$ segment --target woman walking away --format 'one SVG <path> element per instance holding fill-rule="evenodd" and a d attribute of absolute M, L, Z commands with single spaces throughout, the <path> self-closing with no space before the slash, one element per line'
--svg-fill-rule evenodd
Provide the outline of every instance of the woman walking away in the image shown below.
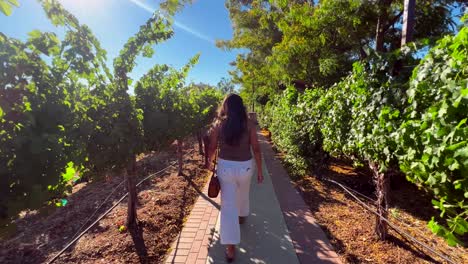
<path fill-rule="evenodd" d="M 254 122 L 248 119 L 247 113 L 241 97 L 235 94 L 229 94 L 225 99 L 218 113 L 218 119 L 214 124 L 210 136 L 210 162 L 214 159 L 215 153 L 219 148 L 217 173 L 221 188 L 221 217 L 220 230 L 221 244 L 226 245 L 226 258 L 228 262 L 233 262 L 235 255 L 235 245 L 240 244 L 240 226 L 249 214 L 249 193 L 251 178 L 254 173 L 254 163 L 252 157 L 251 146 L 253 151 L 257 169 L 257 177 L 258 183 L 263 183 L 263 176 L 261 160 L 261 154 Z"/>

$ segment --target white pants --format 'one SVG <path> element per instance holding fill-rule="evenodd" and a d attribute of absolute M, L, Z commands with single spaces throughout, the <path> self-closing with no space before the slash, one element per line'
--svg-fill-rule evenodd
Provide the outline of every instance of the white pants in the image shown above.
<path fill-rule="evenodd" d="M 249 215 L 249 193 L 251 180 L 254 170 L 254 166 L 253 159 L 241 162 L 219 159 L 218 162 L 217 173 L 221 188 L 221 211 L 220 230 L 221 244 L 235 245 L 240 243 L 240 235 L 239 216 L 245 217 Z"/>

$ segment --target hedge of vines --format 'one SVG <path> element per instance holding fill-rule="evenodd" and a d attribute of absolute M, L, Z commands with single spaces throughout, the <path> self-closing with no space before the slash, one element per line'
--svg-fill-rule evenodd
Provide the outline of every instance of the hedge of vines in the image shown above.
<path fill-rule="evenodd" d="M 366 165 L 373 171 L 378 190 L 377 197 L 384 216 L 386 207 L 386 188 L 389 175 L 396 171 L 404 172 L 408 180 L 433 193 L 433 203 L 439 210 L 444 223 L 437 223 L 433 217 L 428 226 L 436 233 L 445 237 L 451 246 L 462 242 L 458 239 L 468 232 L 468 127 L 468 28 L 463 27 L 456 36 L 447 36 L 438 42 L 412 72 L 404 72 L 410 67 L 402 67 L 396 76 L 394 64 L 403 58 L 408 63 L 410 57 L 404 50 L 385 58 L 374 55 L 364 62 L 355 63 L 353 72 L 340 82 L 327 89 L 308 89 L 301 93 L 293 87 L 289 87 L 265 106 L 260 122 L 272 132 L 272 140 L 286 154 L 285 159 L 296 173 L 303 174 L 310 168 L 322 164 L 321 159 L 327 155 L 338 157 L 345 157 Z M 385 236 L 380 230 L 376 231 L 381 236 Z"/>
<path fill-rule="evenodd" d="M 135 84 L 135 96 L 128 93 L 132 81 L 127 75 L 134 69 L 136 58 L 141 55 L 149 57 L 153 54 L 153 45 L 172 37 L 171 22 L 157 15 L 152 16 L 134 36 L 129 39 L 114 62 L 113 72 L 107 68 L 105 51 L 87 26 L 82 24 L 56 1 L 41 1 L 44 11 L 54 25 L 63 27 L 67 30 L 64 39 L 59 39 L 55 33 L 35 30 L 30 33 L 28 40 L 22 41 L 0 34 L 0 223 L 6 224 L 25 208 L 35 209 L 54 198 L 60 198 L 71 189 L 71 181 L 79 177 L 98 178 L 111 171 L 120 171 L 135 160 L 135 155 L 144 151 L 162 149 L 176 139 L 182 139 L 209 122 L 208 116 L 212 114 L 221 99 L 221 94 L 214 88 L 196 89 L 185 84 L 185 79 L 189 69 L 198 61 L 198 56 L 193 59 L 180 71 L 165 65 L 157 65 Z"/>

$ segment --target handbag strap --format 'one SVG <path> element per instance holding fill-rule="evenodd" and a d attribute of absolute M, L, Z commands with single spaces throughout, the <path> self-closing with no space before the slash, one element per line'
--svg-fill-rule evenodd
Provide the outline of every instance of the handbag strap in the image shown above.
<path fill-rule="evenodd" d="M 212 177 L 216 177 L 216 173 L 217 161 L 220 149 L 219 143 L 220 135 L 220 131 L 218 131 L 217 144 L 215 156 L 214 161 L 213 159 Z"/>

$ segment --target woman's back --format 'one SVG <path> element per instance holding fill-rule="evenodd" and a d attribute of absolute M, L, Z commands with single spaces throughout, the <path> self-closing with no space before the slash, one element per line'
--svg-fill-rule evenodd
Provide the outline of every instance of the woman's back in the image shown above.
<path fill-rule="evenodd" d="M 225 121 L 221 121 L 217 127 L 219 136 L 219 158 L 226 160 L 237 161 L 244 161 L 251 160 L 252 156 L 250 148 L 250 129 L 253 127 L 249 119 L 248 123 L 247 128 L 242 134 L 239 138 L 237 144 L 233 145 L 228 144 L 224 139 L 222 129 Z"/>

